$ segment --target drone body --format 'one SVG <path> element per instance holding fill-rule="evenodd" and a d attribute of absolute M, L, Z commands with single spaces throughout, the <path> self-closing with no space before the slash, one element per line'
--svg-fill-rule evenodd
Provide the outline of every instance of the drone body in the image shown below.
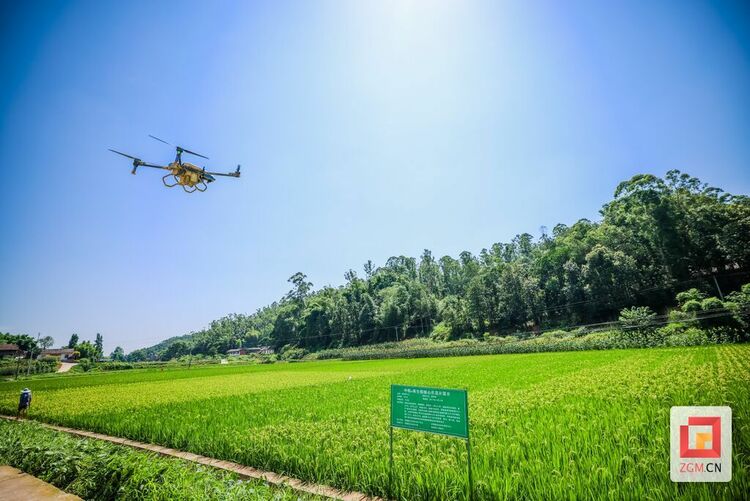
<path fill-rule="evenodd" d="M 183 162 L 181 158 L 182 152 L 207 159 L 209 158 L 176 145 L 176 156 L 173 162 L 163 166 L 144 162 L 140 159 L 112 149 L 110 151 L 129 158 L 133 160 L 133 168 L 131 173 L 135 175 L 138 167 L 147 167 L 161 169 L 169 171 L 162 179 L 164 185 L 169 188 L 180 185 L 186 193 L 191 193 L 198 191 L 202 192 L 207 190 L 207 184 L 215 181 L 215 176 L 240 177 L 240 166 L 233 172 L 226 173 L 208 172 L 203 168 L 188 162 Z M 154 136 L 148 135 L 152 138 L 166 144 L 171 144 Z"/>

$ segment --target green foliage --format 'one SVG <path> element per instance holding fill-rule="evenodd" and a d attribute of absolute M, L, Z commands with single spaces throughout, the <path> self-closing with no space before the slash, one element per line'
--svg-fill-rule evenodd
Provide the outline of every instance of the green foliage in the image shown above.
<path fill-rule="evenodd" d="M 125 356 L 123 348 L 119 346 L 117 346 L 113 351 L 110 356 L 111 359 L 115 362 L 124 362 L 125 360 Z"/>
<path fill-rule="evenodd" d="M 281 350 L 280 356 L 281 360 L 301 360 L 305 356 L 307 352 L 304 348 L 288 345 Z"/>
<path fill-rule="evenodd" d="M 670 310 L 667 316 L 669 323 L 678 323 L 688 321 L 694 319 L 696 316 L 678 309 Z"/>
<path fill-rule="evenodd" d="M 724 304 L 721 300 L 715 297 L 711 297 L 704 299 L 701 303 L 701 310 L 708 312 L 712 310 L 720 310 L 724 308 Z"/>
<path fill-rule="evenodd" d="M 191 346 L 187 341 L 179 340 L 169 345 L 160 358 L 163 360 L 170 360 L 176 358 L 189 354 L 191 351 Z"/>
<path fill-rule="evenodd" d="M 289 344 L 311 351 L 342 348 L 426 337 L 441 323 L 451 330 L 448 336 L 441 326 L 437 331 L 442 339 L 478 338 L 487 332 L 493 337 L 517 333 L 527 335 L 557 327 L 616 321 L 622 309 L 634 305 L 665 311 L 677 303 L 681 313 L 696 318 L 717 305 L 718 299 L 708 298 L 704 291 L 715 289 L 711 274 L 718 270 L 716 279 L 727 292 L 737 289 L 750 269 L 750 198 L 727 194 L 679 171 L 669 171 L 664 178 L 642 173 L 617 185 L 613 199 L 602 207 L 600 222 L 582 219 L 571 226 L 556 225 L 550 235 L 545 232 L 537 239 L 525 232 L 506 242 L 496 242 L 475 255 L 464 250 L 457 257 L 445 256 L 437 258 L 427 249 L 418 257 L 392 256 L 380 268 L 367 261 L 362 279 L 351 269 L 344 274 L 345 285 L 316 290 L 302 271 L 289 277 L 290 289 L 279 301 L 250 315 L 230 315 L 211 323 L 208 328 L 129 354 L 129 360 L 152 360 L 178 357 L 185 352 L 184 346 L 167 351 L 170 345 L 184 340 L 195 354 L 216 356 L 236 347 L 270 345 L 277 349 Z M 736 307 L 736 317 L 747 324 L 747 307 Z M 701 325 L 705 327 L 728 325 L 723 318 Z M 634 329 L 632 338 L 643 337 L 645 330 Z M 692 287 L 677 296 L 673 294 L 685 286 Z M 732 305 L 747 300 L 739 297 Z M 745 271 L 725 273 L 728 269 Z"/>
<path fill-rule="evenodd" d="M 45 336 L 40 339 L 39 340 L 38 344 L 40 349 L 47 349 L 51 348 L 54 344 L 54 339 L 50 336 Z"/>
<path fill-rule="evenodd" d="M 128 371 L 33 380 L 34 401 L 29 418 L 182 449 L 341 488 L 361 491 L 374 496 L 388 497 L 389 385 L 395 383 L 468 388 L 476 500 L 517 499 L 745 499 L 750 487 L 750 446 L 743 423 L 750 410 L 750 345 L 717 345 L 688 348 L 621 350 L 350 362 L 333 361 L 249 366 L 207 366 L 188 369 Z M 54 433 L 39 435 L 25 428 L 14 433 L 15 422 L 0 424 L 0 457 L 86 498 L 161 499 L 206 499 L 222 492 L 224 499 L 241 499 L 228 485 L 195 477 L 201 470 L 175 475 L 162 457 L 139 460 L 130 449 L 96 443 L 58 442 Z M 732 483 L 674 485 L 665 474 L 668 456 L 670 406 L 701 402 L 732 406 L 736 418 Z M 467 500 L 465 444 L 455 439 L 398 430 L 394 431 L 394 490 L 389 499 Z M 526 348 L 583 343 L 593 346 L 624 342 L 616 332 L 596 332 L 577 338 L 535 337 L 523 342 L 497 340 L 497 346 Z M 19 390 L 30 382 L 0 382 L 0 412 L 14 412 Z M 460 340 L 451 345 L 468 351 L 491 343 Z M 417 338 L 402 344 L 436 344 L 427 338 Z M 259 491 L 259 496 L 271 499 L 274 493 Z"/>
<path fill-rule="evenodd" d="M 656 313 L 652 311 L 649 307 L 644 306 L 642 307 L 632 307 L 624 309 L 620 312 L 619 320 L 623 338 L 632 343 L 642 346 L 658 345 L 659 340 L 655 339 L 657 332 L 655 325 L 656 321 Z"/>
<path fill-rule="evenodd" d="M 99 333 L 97 333 L 96 336 L 94 345 L 96 350 L 96 358 L 101 358 L 103 355 L 103 336 Z"/>
<path fill-rule="evenodd" d="M 17 372 L 20 377 L 25 377 L 27 374 L 32 375 L 45 374 L 57 371 L 58 362 L 56 358 L 52 357 L 40 359 L 25 359 L 18 361 L 10 359 L 5 359 L 0 362 L 0 376 L 15 376 Z"/>
<path fill-rule="evenodd" d="M 450 327 L 444 322 L 439 322 L 433 329 L 430 335 L 431 339 L 438 341 L 449 341 L 452 337 L 452 331 Z"/>
<path fill-rule="evenodd" d="M 92 500 L 132 499 L 151 500 L 183 499 L 236 500 L 300 500 L 299 494 L 289 489 L 271 487 L 261 481 L 239 481 L 237 476 L 176 459 L 166 458 L 97 440 L 75 438 L 66 434 L 46 429 L 34 423 L 0 421 L 0 464 L 7 464 L 40 478 L 70 493 Z"/>
<path fill-rule="evenodd" d="M 88 341 L 84 341 L 77 344 L 75 349 L 80 353 L 80 359 L 90 359 L 95 361 L 98 357 L 98 351 L 94 344 Z"/>
<path fill-rule="evenodd" d="M 4 333 L 0 332 L 0 343 L 16 344 L 21 351 L 26 353 L 38 351 L 36 340 L 30 336 L 21 334 L 22 335 L 16 335 L 8 333 Z"/>
<path fill-rule="evenodd" d="M 678 303 L 681 307 L 690 301 L 696 301 L 700 303 L 702 301 L 708 296 L 694 287 L 688 290 L 681 292 L 676 295 L 676 299 Z"/>
<path fill-rule="evenodd" d="M 545 332 L 540 335 L 541 338 L 548 338 L 552 339 L 557 338 L 565 338 L 574 337 L 573 333 L 567 331 L 561 330 L 554 330 Z"/>
<path fill-rule="evenodd" d="M 696 313 L 702 311 L 702 306 L 701 302 L 697 300 L 692 299 L 687 301 L 681 306 L 681 310 L 686 313 Z"/>
<path fill-rule="evenodd" d="M 663 330 L 665 346 L 693 346 L 706 345 L 713 342 L 705 331 L 696 327 L 690 327 L 686 328 Z"/>
<path fill-rule="evenodd" d="M 745 339 L 750 338 L 750 283 L 749 283 L 742 286 L 741 290 L 734 292 L 727 297 L 727 306 L 732 313 L 734 319 L 743 330 L 745 333 Z"/>
<path fill-rule="evenodd" d="M 75 334 L 72 334 L 70 339 L 67 345 L 68 348 L 76 349 L 78 344 L 79 338 L 78 334 L 73 333 Z"/>

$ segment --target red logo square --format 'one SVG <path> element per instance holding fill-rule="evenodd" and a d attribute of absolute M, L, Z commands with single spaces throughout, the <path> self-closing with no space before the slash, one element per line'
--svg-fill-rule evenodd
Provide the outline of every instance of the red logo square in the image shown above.
<path fill-rule="evenodd" d="M 717 458 L 721 456 L 721 417 L 689 417 L 687 425 L 680 425 L 680 458 Z M 697 448 L 691 449 L 689 442 L 689 426 L 711 426 L 711 449 L 701 447 L 699 442 Z"/>

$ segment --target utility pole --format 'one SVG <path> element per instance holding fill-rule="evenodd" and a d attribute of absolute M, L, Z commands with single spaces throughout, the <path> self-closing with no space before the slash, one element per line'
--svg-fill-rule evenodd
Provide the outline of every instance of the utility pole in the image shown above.
<path fill-rule="evenodd" d="M 712 278 L 719 295 L 719 296 L 722 301 L 724 300 L 724 297 L 715 274 L 712 273 Z"/>
<path fill-rule="evenodd" d="M 30 374 L 30 369 L 32 361 L 34 351 L 32 347 L 29 353 L 29 360 L 27 364 L 27 378 Z M 40 333 L 38 333 L 37 338 L 37 346 L 38 346 L 40 338 Z"/>

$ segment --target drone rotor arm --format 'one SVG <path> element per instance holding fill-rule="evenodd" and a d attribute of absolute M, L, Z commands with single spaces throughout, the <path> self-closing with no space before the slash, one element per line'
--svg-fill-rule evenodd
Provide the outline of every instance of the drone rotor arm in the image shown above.
<path fill-rule="evenodd" d="M 169 167 L 160 165 L 152 164 L 143 162 L 139 162 L 139 167 L 148 167 L 161 169 L 166 170 L 171 170 Z"/>
<path fill-rule="evenodd" d="M 226 173 L 210 172 L 204 172 L 213 176 L 219 176 L 232 177 L 239 178 L 240 176 L 240 166 L 238 165 L 236 170 L 233 172 Z"/>

